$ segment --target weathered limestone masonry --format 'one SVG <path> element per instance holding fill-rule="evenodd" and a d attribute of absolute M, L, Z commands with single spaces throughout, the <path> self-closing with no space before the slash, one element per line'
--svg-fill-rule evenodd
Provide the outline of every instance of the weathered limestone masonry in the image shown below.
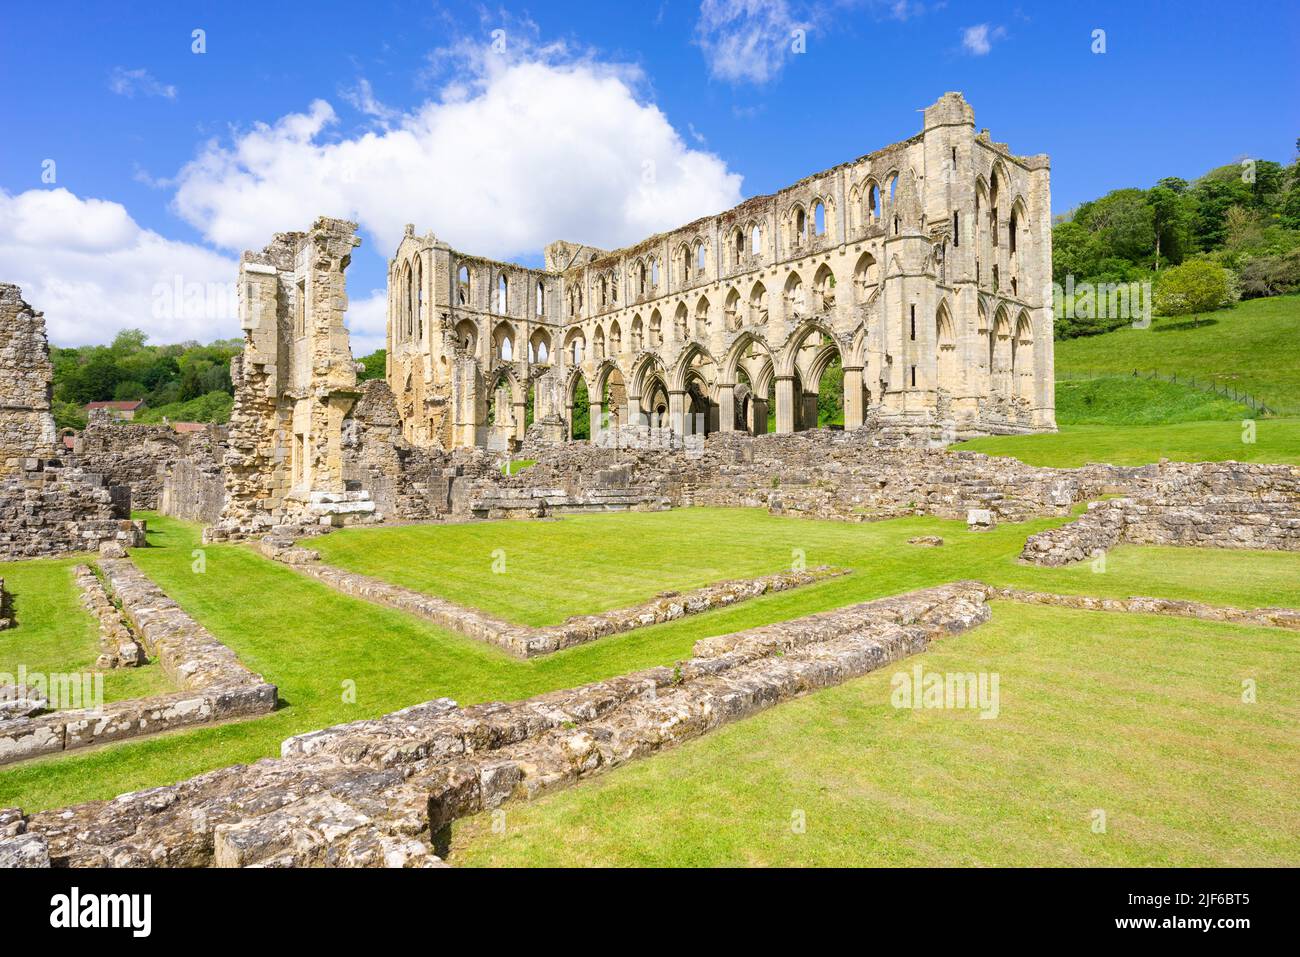
<path fill-rule="evenodd" d="M 51 411 L 53 369 L 50 361 L 43 314 L 36 311 L 23 300 L 19 286 L 0 282 L 0 479 L 23 472 L 25 459 L 50 457 L 54 452 L 56 441 L 55 422 Z"/>
<path fill-rule="evenodd" d="M 618 507 L 661 508 L 694 505 L 765 507 L 778 514 L 860 521 L 910 514 L 930 514 L 962 520 L 970 508 L 988 508 L 1004 520 L 1020 520 L 1037 515 L 1064 515 L 1073 504 L 1099 492 L 1107 477 L 1091 471 L 1036 468 L 1015 460 L 959 451 L 878 448 L 870 432 L 818 430 L 790 435 L 711 434 L 698 452 L 685 449 L 609 448 L 576 444 L 537 452 L 536 464 L 508 479 L 497 470 L 464 477 L 465 492 L 452 503 L 465 516 L 533 515 Z"/>
<path fill-rule="evenodd" d="M 406 438 L 418 446 L 506 448 L 526 438 L 526 406 L 533 404 L 532 443 L 549 445 L 570 437 L 579 384 L 584 385 L 594 434 L 635 424 L 677 435 L 720 431 L 765 432 L 771 405 L 780 434 L 814 427 L 821 374 L 837 358 L 844 369 L 845 428 L 872 427 L 899 440 L 929 444 L 980 433 L 1054 430 L 1049 161 L 1045 155 L 1019 156 L 974 127 L 974 112 L 959 93 L 948 93 L 925 110 L 920 134 L 723 212 L 614 252 L 562 241 L 549 244 L 541 270 L 471 256 L 409 226 L 388 267 L 388 382 L 396 396 Z"/>
<path fill-rule="evenodd" d="M 0 837 L 0 866 L 428 866 L 440 863 L 431 850 L 432 837 L 450 821 L 514 798 L 528 798 L 656 752 L 799 695 L 846 681 L 925 649 L 933 641 L 988 620 L 987 589 L 977 583 L 958 583 L 841 609 L 701 643 L 691 660 L 513 703 L 491 703 L 462 708 L 443 698 L 375 719 L 335 727 L 285 740 L 281 758 L 222 769 L 173 785 L 26 816 L 16 810 L 0 811 L 11 838 Z"/>
<path fill-rule="evenodd" d="M 163 482 L 168 471 L 185 456 L 186 437 L 179 435 L 168 425 L 153 425 L 114 422 L 106 410 L 92 410 L 87 426 L 74 439 L 70 461 L 105 476 L 110 484 L 130 486 L 133 508 L 144 510 L 159 509 Z"/>
<path fill-rule="evenodd" d="M 95 549 L 102 541 L 116 540 L 128 545 L 143 544 L 144 523 L 130 521 L 130 488 L 107 483 L 104 476 L 66 465 L 55 456 L 55 425 L 51 410 L 52 374 L 43 315 L 23 301 L 18 286 L 0 283 L 0 560 L 41 557 Z"/>
<path fill-rule="evenodd" d="M 1108 469 L 1122 478 L 1109 487 L 1123 491 L 1126 497 L 1091 503 L 1087 512 L 1075 522 L 1028 537 L 1021 558 L 1040 565 L 1059 565 L 1085 560 L 1120 543 L 1300 551 L 1300 466 L 1223 463 L 1162 463 L 1137 469 Z"/>
<path fill-rule="evenodd" d="M 1138 596 L 1121 599 L 1039 592 L 1013 588 L 999 588 L 992 591 L 990 597 L 1026 603 L 1095 611 L 1161 615 L 1266 627 L 1274 627 L 1300 631 L 1300 611 L 1289 608 L 1271 608 L 1243 609 L 1230 606 L 1216 606 L 1194 601 Z"/>
<path fill-rule="evenodd" d="M 212 524 L 219 521 L 226 503 L 226 474 L 224 459 L 228 446 L 228 430 L 225 426 L 211 425 L 201 431 L 182 436 L 184 454 L 171 464 L 163 477 L 158 506 L 159 511 L 167 515 L 204 524 Z"/>
<path fill-rule="evenodd" d="M 220 522 L 208 531 L 214 540 L 257 533 L 279 524 L 308 520 L 340 521 L 368 517 L 375 509 L 367 491 L 348 488 L 343 472 L 342 422 L 360 395 L 344 319 L 347 303 L 344 274 L 357 244 L 356 223 L 319 217 L 308 232 L 279 233 L 261 253 L 244 252 L 240 266 L 239 286 L 241 323 L 245 334 L 245 351 L 231 363 L 236 393 L 227 455 L 226 500 Z"/>
<path fill-rule="evenodd" d="M 99 708 L 71 709 L 34 717 L 0 721 L 0 764 L 200 724 L 271 713 L 278 703 L 277 688 L 246 668 L 233 653 L 174 603 L 127 558 L 101 558 L 98 564 L 111 593 L 120 603 L 127 624 L 180 690 L 171 694 L 104 704 Z"/>
<path fill-rule="evenodd" d="M 10 595 L 5 588 L 4 579 L 0 577 L 0 630 L 6 629 L 12 626 L 12 612 Z"/>
<path fill-rule="evenodd" d="M 130 629 L 125 617 L 112 601 L 100 579 L 89 566 L 82 564 L 74 568 L 74 576 L 81 594 L 83 604 L 99 623 L 102 652 L 96 662 L 96 668 L 102 670 L 120 667 L 136 667 L 147 663 L 147 653 Z"/>
<path fill-rule="evenodd" d="M 269 537 L 262 542 L 263 554 L 286 563 L 341 592 L 422 617 L 459 634 L 495 645 L 523 659 L 543 655 L 605 637 L 727 606 L 764 595 L 789 590 L 847 574 L 847 570 L 821 566 L 811 569 L 780 572 L 750 579 L 721 581 L 684 593 L 670 591 L 635 606 L 588 615 L 570 617 L 558 626 L 536 627 L 514 624 L 472 608 L 320 562 L 316 551 L 294 546 L 291 540 Z"/>

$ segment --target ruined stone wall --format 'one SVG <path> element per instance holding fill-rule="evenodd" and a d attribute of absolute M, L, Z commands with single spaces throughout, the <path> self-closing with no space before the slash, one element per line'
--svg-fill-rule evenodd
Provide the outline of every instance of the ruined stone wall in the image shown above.
<path fill-rule="evenodd" d="M 144 522 L 130 521 L 131 499 L 129 486 L 108 486 L 102 475 L 64 466 L 57 460 L 29 460 L 25 471 L 8 476 L 0 486 L 0 560 L 42 557 L 94 550 L 104 541 L 118 541 L 127 546 L 144 546 Z"/>
<path fill-rule="evenodd" d="M 548 244 L 543 271 L 469 255 L 409 226 L 388 267 L 388 380 L 397 397 L 406 437 L 416 445 L 504 447 L 525 437 L 526 407 L 551 436 L 570 434 L 579 385 L 585 385 L 592 430 L 644 423 L 685 435 L 700 430 L 763 433 L 771 407 L 779 434 L 815 426 L 820 379 L 833 360 L 843 365 L 845 428 L 858 429 L 874 414 L 896 430 L 948 436 L 1054 430 L 1049 161 L 1045 155 L 1020 156 L 975 127 L 973 110 L 959 93 L 947 93 L 924 110 L 921 133 L 727 210 L 614 251 L 568 242 Z"/>
<path fill-rule="evenodd" d="M 202 431 L 184 436 L 183 453 L 170 467 L 163 478 L 158 508 L 163 514 L 189 521 L 211 524 L 219 520 L 225 505 L 227 480 L 224 458 L 228 448 L 228 429 L 224 426 L 212 425 Z"/>
<path fill-rule="evenodd" d="M 370 515 L 375 508 L 369 497 L 345 488 L 341 429 L 360 393 L 343 318 L 348 305 L 344 274 L 357 244 L 356 223 L 320 217 L 307 232 L 279 233 L 261 252 L 244 252 L 240 266 L 240 314 L 245 336 L 244 352 L 231 361 L 235 394 L 226 455 L 226 497 L 220 521 L 209 535 L 219 538 L 257 534 L 276 525 L 301 521 Z"/>
<path fill-rule="evenodd" d="M 46 458 L 54 453 L 57 436 L 51 410 L 53 369 L 50 361 L 43 314 L 36 311 L 22 299 L 21 289 L 14 284 L 0 283 L 0 478 L 21 471 L 25 458 Z"/>
<path fill-rule="evenodd" d="M 148 425 L 114 421 L 106 410 L 93 410 L 87 426 L 74 440 L 72 461 L 90 471 L 104 475 L 111 485 L 126 485 L 131 488 L 133 508 L 143 510 L 157 510 L 160 504 L 162 487 L 166 474 L 185 454 L 183 438 L 168 425 Z"/>
<path fill-rule="evenodd" d="M 1020 557 L 1036 564 L 1055 566 L 1090 559 L 1118 544 L 1136 544 L 1300 551 L 1300 467 L 1226 462 L 1205 463 L 1167 463 L 1128 469 L 1093 466 L 1084 470 L 1094 494 L 1099 487 L 1125 496 L 1094 503 L 1083 516 L 1071 523 L 1033 535 L 1027 541 Z"/>
<path fill-rule="evenodd" d="M 347 487 L 368 490 L 380 516 L 389 520 L 420 520 L 448 510 L 449 481 L 445 474 L 447 457 L 437 451 L 415 448 L 403 438 L 400 418 L 392 391 L 384 380 L 362 382 L 360 399 L 344 422 L 342 431 L 343 477 Z"/>

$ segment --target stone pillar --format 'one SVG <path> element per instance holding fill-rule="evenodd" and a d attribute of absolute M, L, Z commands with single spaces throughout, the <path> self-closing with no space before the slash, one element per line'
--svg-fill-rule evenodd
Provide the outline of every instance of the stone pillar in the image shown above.
<path fill-rule="evenodd" d="M 818 392 L 803 392 L 799 426 L 800 430 L 814 429 L 818 427 Z"/>
<path fill-rule="evenodd" d="M 679 435 L 685 434 L 686 395 L 685 391 L 669 391 L 669 412 L 668 417 L 670 430 Z"/>
<path fill-rule="evenodd" d="M 589 423 L 590 441 L 594 444 L 598 439 L 602 424 L 602 404 L 598 401 L 593 402 L 589 401 Z"/>
<path fill-rule="evenodd" d="M 795 432 L 795 381 L 793 376 L 777 376 L 775 380 L 776 420 L 776 431 L 779 435 Z"/>
<path fill-rule="evenodd" d="M 731 432 L 735 430 L 734 384 L 718 384 L 718 397 L 719 431 L 726 432 Z"/>
<path fill-rule="evenodd" d="M 514 403 L 513 408 L 513 413 L 515 429 L 515 437 L 522 442 L 526 434 L 526 400 Z"/>
<path fill-rule="evenodd" d="M 768 411 L 768 403 L 766 398 L 754 396 L 751 400 L 750 409 L 750 428 L 753 435 L 767 434 Z"/>
<path fill-rule="evenodd" d="M 865 420 L 865 410 L 863 406 L 863 369 L 859 367 L 845 367 L 843 383 L 844 395 L 844 426 L 846 430 L 860 428 Z"/>

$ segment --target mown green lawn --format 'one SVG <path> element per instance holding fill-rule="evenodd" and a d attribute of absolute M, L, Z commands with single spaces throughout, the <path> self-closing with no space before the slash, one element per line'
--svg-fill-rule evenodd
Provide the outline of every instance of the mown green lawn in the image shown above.
<path fill-rule="evenodd" d="M 453 824 L 450 861 L 454 865 L 537 866 L 896 865 L 1291 866 L 1300 864 L 1300 663 L 1294 632 L 995 603 L 992 623 L 942 642 L 929 652 L 844 685 L 775 708 L 686 744 L 528 804 L 506 805 L 504 819 L 483 815 Z M 998 717 L 986 721 L 970 710 L 901 710 L 891 705 L 891 678 L 918 664 L 927 672 L 997 673 L 999 681 Z M 1256 681 L 1257 703 L 1242 701 L 1243 679 Z"/>
<path fill-rule="evenodd" d="M 80 593 L 73 576 L 73 566 L 86 561 L 86 556 L 63 559 L 0 563 L 0 576 L 12 598 L 12 615 L 16 626 L 0 632 L 0 674 L 8 674 L 16 681 L 21 667 L 29 674 L 84 674 L 92 671 L 100 651 L 98 625 L 80 602 Z M 172 690 L 172 686 L 162 669 L 152 663 L 138 668 L 111 669 L 104 672 L 104 698 L 106 702 L 157 694 Z"/>
<path fill-rule="evenodd" d="M 1300 464 L 1300 418 L 1265 418 L 1254 420 L 1254 442 L 1242 441 L 1252 436 L 1243 421 L 1206 421 L 1151 425 L 1062 424 L 1058 433 L 980 438 L 950 446 L 955 450 L 966 450 L 1014 457 L 1031 465 L 1070 468 L 1093 462 L 1107 462 L 1118 465 L 1143 465 L 1167 458 L 1173 461 L 1227 461 Z"/>
<path fill-rule="evenodd" d="M 1055 367 L 1060 378 L 1111 373 L 1129 374 L 1136 368 L 1146 372 L 1157 368 L 1162 374 L 1192 377 L 1253 395 L 1283 415 L 1300 415 L 1300 362 L 1296 361 L 1296 343 L 1300 338 L 1300 295 L 1245 301 L 1232 308 L 1203 315 L 1198 326 L 1190 317 L 1156 318 L 1148 329 L 1123 328 L 1103 335 L 1058 341 L 1055 345 Z"/>
<path fill-rule="evenodd" d="M 1249 607 L 1280 604 L 1300 607 L 1300 554 L 1123 548 L 1113 550 L 1101 575 L 1086 565 L 1056 570 L 1021 566 L 1015 561 L 1026 535 L 1060 521 L 1053 518 L 971 534 L 962 523 L 925 518 L 856 524 L 778 518 L 760 510 L 684 509 L 667 512 L 583 516 L 545 522 L 500 522 L 340 531 L 317 541 L 385 567 L 398 555 L 406 566 L 420 569 L 435 592 L 520 621 L 557 621 L 599 597 L 603 606 L 639 601 L 669 587 L 787 567 L 799 551 L 809 564 L 827 563 L 855 569 L 852 575 L 523 662 L 484 644 L 443 631 L 419 619 L 336 593 L 243 545 L 207 545 L 203 572 L 194 571 L 199 528 L 160 516 L 148 515 L 152 548 L 135 550 L 132 557 L 165 591 L 281 689 L 283 707 L 273 715 L 220 727 L 206 728 L 0 769 L 0 806 L 49 807 L 173 781 L 210 769 L 276 754 L 283 737 L 448 695 L 463 704 L 515 699 L 685 658 L 696 639 L 960 578 L 1079 593 L 1184 597 Z M 936 533 L 948 540 L 940 549 L 911 546 L 907 538 Z M 491 573 L 492 551 L 505 549 L 505 573 Z M 1185 622 L 1170 620 L 1161 625 L 1174 635 L 1185 632 Z M 344 701 L 348 681 L 355 683 L 356 704 Z"/>

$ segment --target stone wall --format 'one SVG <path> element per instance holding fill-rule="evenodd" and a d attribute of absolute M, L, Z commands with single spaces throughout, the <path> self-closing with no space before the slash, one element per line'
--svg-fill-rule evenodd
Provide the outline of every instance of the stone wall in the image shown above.
<path fill-rule="evenodd" d="M 360 395 L 344 317 L 348 304 L 344 274 L 356 246 L 355 223 L 321 216 L 307 232 L 278 233 L 261 252 L 245 251 L 240 262 L 240 317 L 245 336 L 244 352 L 231 361 L 235 396 L 225 460 L 226 495 L 220 520 L 209 536 L 219 539 L 259 534 L 274 526 L 308 519 L 345 520 L 349 515 L 364 520 L 375 510 L 368 493 L 346 488 L 342 444 L 342 423 Z"/>
<path fill-rule="evenodd" d="M 1229 462 L 1201 463 L 1164 463 L 1132 469 L 1110 469 L 1110 478 L 1104 480 L 1099 466 L 1090 467 L 1091 482 L 1109 490 L 1122 489 L 1126 496 L 1093 503 L 1085 514 L 1075 521 L 1028 537 L 1020 558 L 1036 564 L 1055 566 L 1084 560 L 1121 543 L 1153 545 L 1300 551 L 1300 467 Z"/>
<path fill-rule="evenodd" d="M 35 310 L 23 300 L 19 286 L 0 282 L 0 479 L 22 471 L 25 458 L 47 458 L 54 453 L 57 439 L 54 420 L 51 410 L 53 369 L 50 361 L 43 314 Z"/>
<path fill-rule="evenodd" d="M 148 425 L 114 421 L 106 410 L 93 410 L 87 425 L 75 438 L 70 461 L 91 471 L 104 475 L 110 484 L 130 486 L 133 507 L 140 510 L 157 510 L 160 504 L 162 488 L 167 472 L 186 455 L 185 438 L 168 425 Z"/>
<path fill-rule="evenodd" d="M 426 866 L 439 863 L 432 851 L 433 836 L 454 819 L 570 784 L 656 752 L 792 698 L 852 679 L 927 648 L 931 642 L 989 620 L 985 585 L 958 583 L 809 616 L 700 643 L 690 660 L 512 703 L 487 703 L 461 709 L 445 698 L 383 716 L 293 737 L 283 742 L 281 758 L 221 769 L 175 784 L 100 801 L 31 814 L 0 810 L 13 836 L 0 838 L 0 863 L 28 860 L 59 866 Z"/>
<path fill-rule="evenodd" d="M 104 541 L 116 541 L 126 546 L 144 546 L 145 522 L 130 520 L 131 503 L 130 488 L 123 486 L 109 486 L 102 475 L 64 466 L 60 460 L 27 459 L 23 470 L 8 476 L 0 486 L 0 560 L 42 557 L 94 550 Z"/>
<path fill-rule="evenodd" d="M 100 558 L 99 567 L 113 598 L 120 602 L 124 623 L 154 657 L 179 690 L 158 696 L 107 703 L 98 708 L 70 709 L 32 717 L 0 721 L 0 764 L 201 724 L 271 713 L 278 703 L 277 688 L 245 667 L 234 653 L 173 602 L 127 558 Z M 110 615 L 111 604 L 102 614 Z"/>
<path fill-rule="evenodd" d="M 1054 430 L 1050 164 L 1046 155 L 1019 155 L 975 127 L 974 111 L 960 93 L 948 92 L 924 109 L 917 134 L 807 176 L 785 188 L 615 250 L 560 240 L 545 246 L 543 269 L 532 269 L 467 253 L 410 224 L 388 264 L 387 379 L 398 399 L 405 436 L 418 446 L 502 448 L 525 437 L 528 406 L 550 440 L 572 434 L 574 407 L 583 383 L 593 436 L 603 429 L 602 398 L 611 423 L 656 425 L 679 435 L 708 431 L 766 432 L 770 405 L 778 434 L 814 427 L 822 375 L 833 359 L 843 366 L 844 425 L 852 431 L 874 414 L 893 432 L 948 436 Z"/>
<path fill-rule="evenodd" d="M 201 431 L 184 436 L 184 454 L 173 463 L 163 478 L 158 507 L 163 514 L 189 521 L 211 524 L 219 520 L 226 502 L 226 470 L 223 460 L 228 448 L 228 429 L 224 426 L 212 425 Z"/>

